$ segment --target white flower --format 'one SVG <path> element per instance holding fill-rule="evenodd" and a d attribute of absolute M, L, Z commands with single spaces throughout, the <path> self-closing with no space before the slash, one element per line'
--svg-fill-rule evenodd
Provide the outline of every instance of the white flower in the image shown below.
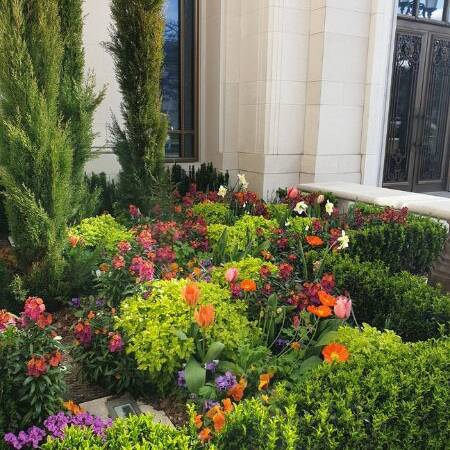
<path fill-rule="evenodd" d="M 331 215 L 333 212 L 334 208 L 334 204 L 328 201 L 327 199 L 327 202 L 325 206 L 325 210 L 327 214 L 331 216 Z"/>
<path fill-rule="evenodd" d="M 294 209 L 294 213 L 295 212 L 301 215 L 302 214 L 307 210 L 308 206 L 305 202 L 302 201 L 297 203 Z"/>
<path fill-rule="evenodd" d="M 59 336 L 55 336 L 53 339 L 56 341 L 61 341 L 62 339 L 62 337 L 58 335 Z"/>
<path fill-rule="evenodd" d="M 338 248 L 340 250 L 345 249 L 349 247 L 349 236 L 347 235 L 346 234 L 344 230 L 342 230 L 342 234 L 341 235 L 337 240 L 339 243 L 340 244 Z"/>
<path fill-rule="evenodd" d="M 239 183 L 245 191 L 247 189 L 249 185 L 246 179 L 245 174 L 239 174 L 237 175 Z"/>
<path fill-rule="evenodd" d="M 291 224 L 291 222 L 287 221 L 285 223 L 285 227 L 289 227 Z"/>
<path fill-rule="evenodd" d="M 96 270 L 96 272 L 95 272 L 98 279 L 102 274 L 103 273 L 99 270 Z"/>
<path fill-rule="evenodd" d="M 227 192 L 227 188 L 222 185 L 221 185 L 218 191 L 218 196 L 222 197 L 223 199 L 226 196 Z"/>
<path fill-rule="evenodd" d="M 316 202 L 318 204 L 322 204 L 324 200 L 325 199 L 323 194 L 321 194 L 317 197 Z"/>
<path fill-rule="evenodd" d="M 305 229 L 305 231 L 309 231 L 309 226 L 306 226 Z"/>

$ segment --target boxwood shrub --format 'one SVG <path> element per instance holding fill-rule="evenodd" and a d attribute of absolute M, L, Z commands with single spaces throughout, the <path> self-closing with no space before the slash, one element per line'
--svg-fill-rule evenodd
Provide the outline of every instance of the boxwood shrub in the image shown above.
<path fill-rule="evenodd" d="M 289 394 L 280 395 L 283 391 L 278 388 L 270 398 L 267 404 L 255 399 L 242 402 L 227 419 L 224 429 L 213 440 L 218 449 L 297 449 L 301 450 L 340 449 L 444 449 L 449 442 L 450 432 L 448 425 L 450 419 L 448 379 L 450 340 L 431 341 L 416 343 L 403 343 L 400 337 L 391 332 L 381 332 L 368 326 L 361 332 L 357 329 L 347 328 L 341 329 L 337 340 L 349 347 L 350 357 L 348 362 L 341 364 L 322 364 Z"/>
<path fill-rule="evenodd" d="M 152 416 L 143 415 L 141 416 L 132 416 L 126 419 L 121 419 L 117 420 L 113 423 L 112 427 L 107 430 L 105 438 L 95 436 L 91 430 L 86 428 L 79 428 L 71 427 L 64 431 L 64 439 L 50 439 L 40 447 L 44 450 L 88 450 L 179 450 L 187 450 L 195 447 L 194 441 L 185 430 L 172 428 L 165 425 L 152 423 Z"/>
<path fill-rule="evenodd" d="M 447 236 L 447 231 L 443 224 L 433 219 L 409 215 L 406 224 L 389 223 L 373 224 L 367 225 L 360 229 L 349 231 L 351 242 L 349 249 L 349 255 L 356 256 L 365 261 L 374 261 L 379 260 L 385 262 L 393 273 L 406 270 L 414 274 L 424 274 L 430 271 L 433 264 L 442 253 Z"/>
<path fill-rule="evenodd" d="M 206 201 L 204 202 L 193 205 L 192 210 L 194 214 L 201 217 L 206 221 L 208 225 L 215 224 L 227 224 L 231 219 L 231 211 L 229 205 L 224 203 Z"/>
<path fill-rule="evenodd" d="M 444 332 L 449 330 L 450 318 L 450 295 L 445 295 L 438 289 L 427 284 L 426 279 L 406 272 L 391 275 L 386 265 L 381 262 L 361 262 L 356 259 L 333 257 L 326 260 L 327 270 L 332 271 L 336 279 L 337 287 L 342 290 L 348 290 L 353 301 L 355 316 L 359 323 L 368 323 L 379 328 L 387 328 L 391 329 L 408 341 L 417 341 L 439 336 Z"/>

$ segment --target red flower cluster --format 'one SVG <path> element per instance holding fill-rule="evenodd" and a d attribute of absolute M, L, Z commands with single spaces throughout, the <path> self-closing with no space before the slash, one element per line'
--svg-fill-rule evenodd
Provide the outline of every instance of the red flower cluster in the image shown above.
<path fill-rule="evenodd" d="M 25 302 L 23 317 L 31 320 L 35 322 L 39 328 L 43 329 L 52 324 L 53 318 L 51 314 L 45 313 L 45 305 L 42 299 L 38 297 L 29 297 Z"/>
<path fill-rule="evenodd" d="M 50 367 L 55 368 L 59 366 L 63 358 L 61 351 L 54 351 L 51 355 L 45 356 L 33 356 L 27 363 L 27 375 L 34 378 L 37 378 L 43 375 L 48 371 Z"/>

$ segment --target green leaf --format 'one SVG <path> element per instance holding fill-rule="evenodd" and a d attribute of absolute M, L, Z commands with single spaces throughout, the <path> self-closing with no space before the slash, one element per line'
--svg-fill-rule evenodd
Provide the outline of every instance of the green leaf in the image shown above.
<path fill-rule="evenodd" d="M 213 342 L 209 347 L 203 361 L 204 363 L 208 363 L 216 359 L 218 359 L 223 350 L 224 350 L 225 346 L 223 343 L 219 342 Z"/>
<path fill-rule="evenodd" d="M 322 346 L 327 345 L 332 342 L 336 340 L 338 333 L 337 331 L 329 331 L 321 335 L 315 344 L 315 346 Z"/>
<path fill-rule="evenodd" d="M 216 389 L 214 386 L 209 385 L 205 385 L 199 389 L 199 396 L 202 398 L 210 400 L 217 400 Z"/>
<path fill-rule="evenodd" d="M 194 393 L 198 393 L 201 387 L 205 386 L 206 376 L 206 369 L 200 365 L 200 364 L 195 358 L 191 358 L 188 362 L 185 368 L 185 378 L 187 386 L 190 392 Z"/>
<path fill-rule="evenodd" d="M 298 374 L 303 374 L 308 371 L 313 369 L 318 366 L 322 364 L 323 360 L 320 357 L 316 356 L 311 356 L 303 361 L 300 365 L 299 367 Z"/>
<path fill-rule="evenodd" d="M 183 331 L 179 330 L 175 331 L 174 334 L 182 341 L 183 341 L 187 340 L 187 336 Z"/>

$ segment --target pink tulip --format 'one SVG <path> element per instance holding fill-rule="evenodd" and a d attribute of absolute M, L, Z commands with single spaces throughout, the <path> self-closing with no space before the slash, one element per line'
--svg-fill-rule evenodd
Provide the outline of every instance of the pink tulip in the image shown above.
<path fill-rule="evenodd" d="M 336 298 L 336 303 L 334 307 L 334 313 L 337 318 L 344 320 L 348 319 L 350 317 L 352 306 L 352 301 L 346 297 L 344 296 L 340 296 Z"/>
<path fill-rule="evenodd" d="M 295 199 L 297 198 L 299 194 L 299 190 L 297 188 L 293 187 L 291 187 L 290 189 L 289 187 L 287 194 L 289 199 Z"/>
<path fill-rule="evenodd" d="M 225 273 L 225 279 L 228 283 L 232 283 L 236 281 L 238 277 L 238 269 L 234 268 L 229 268 Z"/>

